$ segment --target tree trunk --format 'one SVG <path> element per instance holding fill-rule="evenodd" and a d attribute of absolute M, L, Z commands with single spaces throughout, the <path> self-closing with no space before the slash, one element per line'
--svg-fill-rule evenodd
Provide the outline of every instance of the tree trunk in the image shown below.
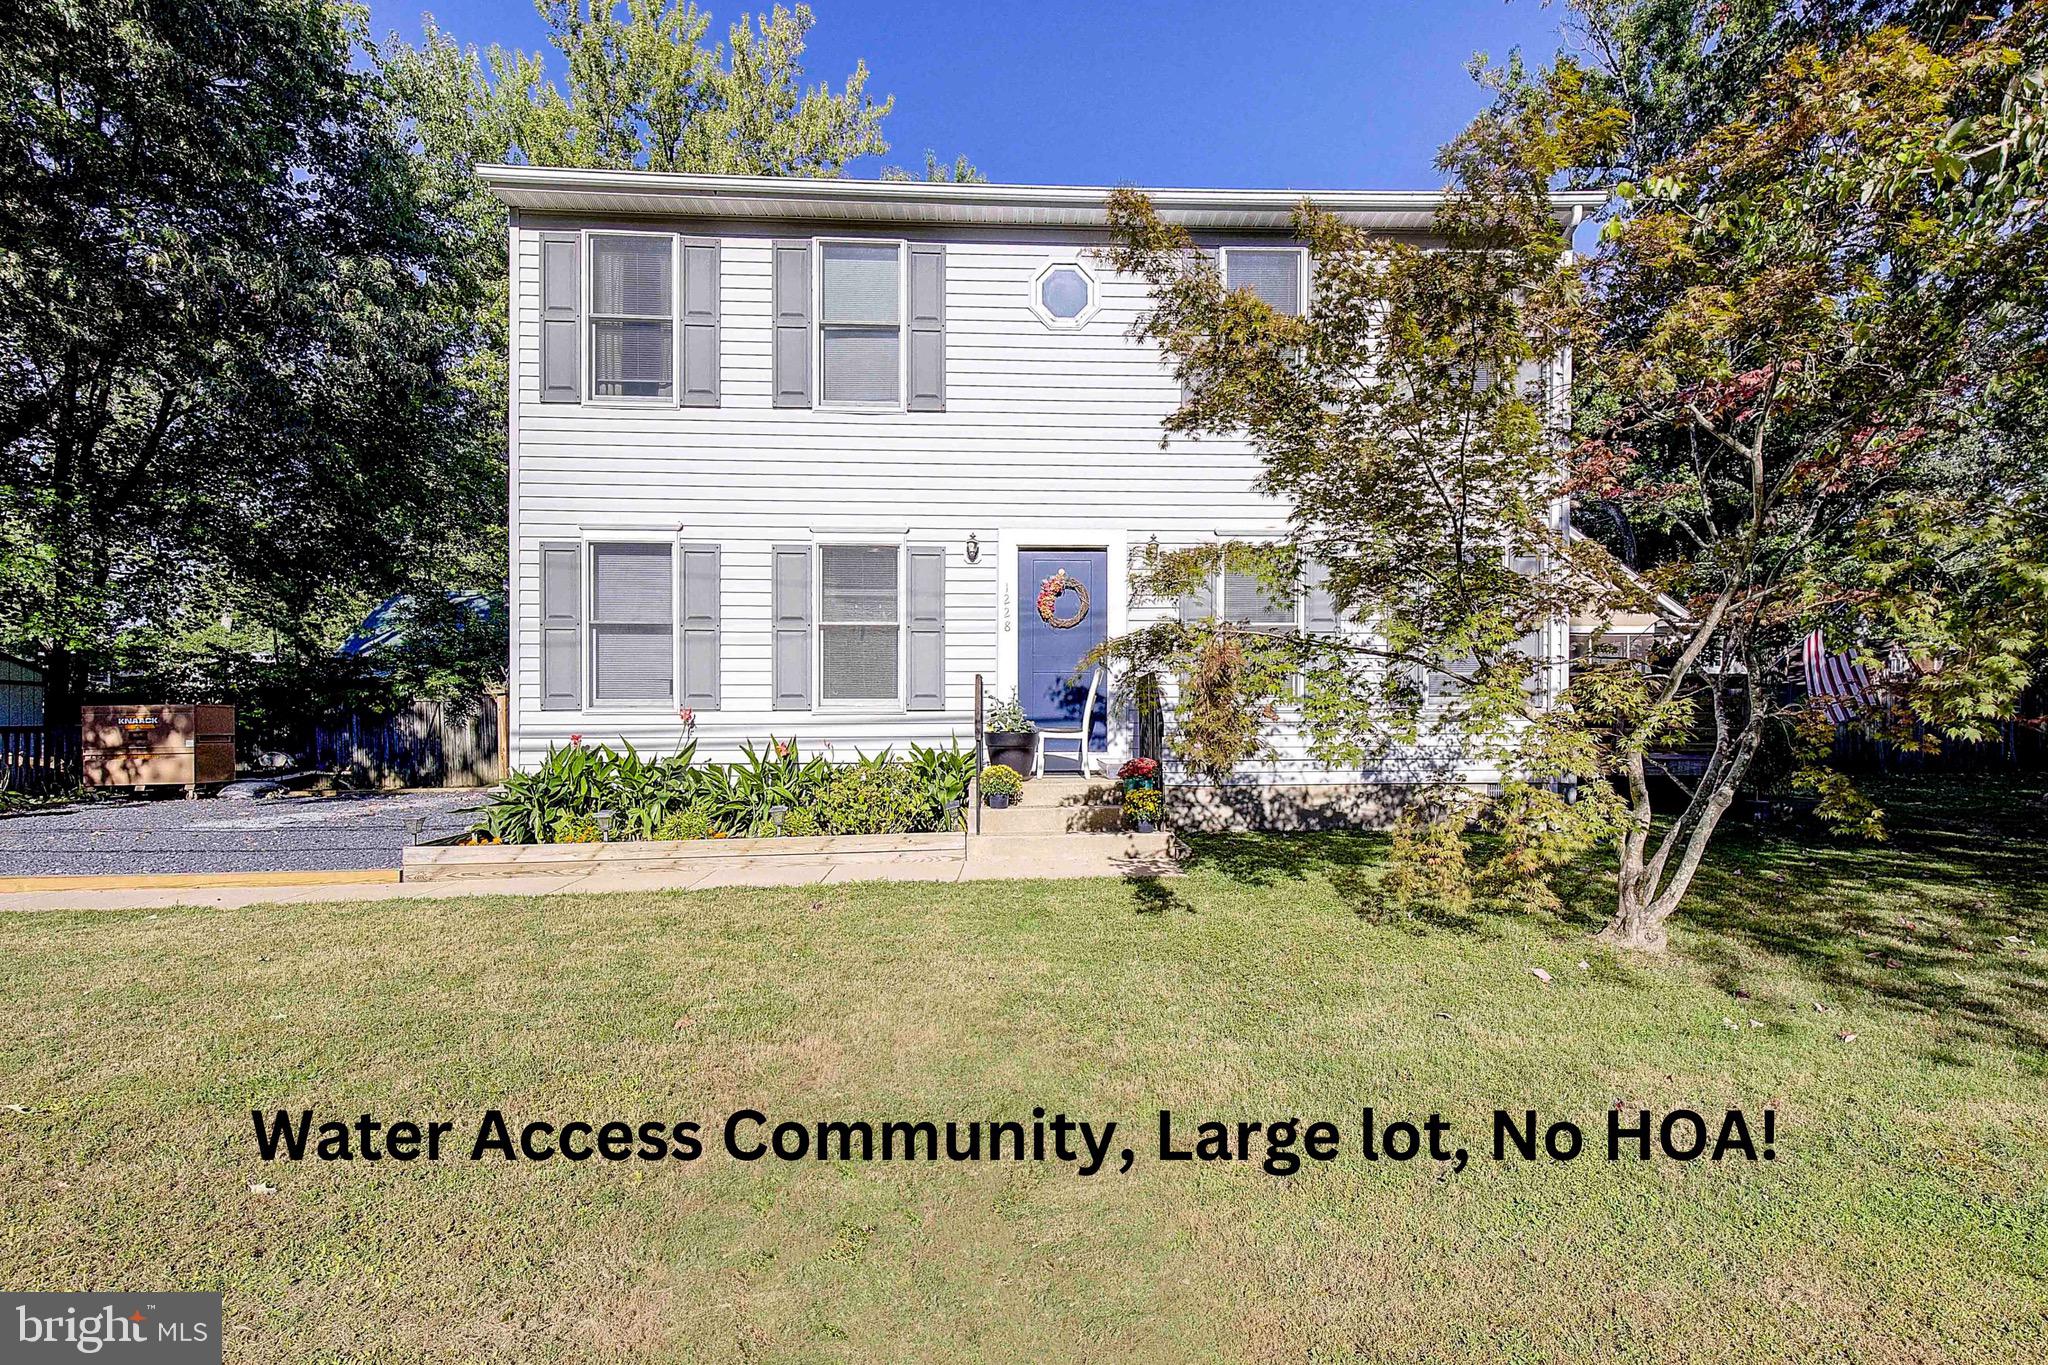
<path fill-rule="evenodd" d="M 1669 946 L 1665 923 L 1683 902 L 1720 821 L 1732 802 L 1763 735 L 1764 711 L 1754 704 L 1731 749 L 1718 750 L 1687 810 L 1666 833 L 1654 857 L 1645 858 L 1649 841 L 1646 828 L 1622 837 L 1616 912 L 1595 939 L 1628 950 L 1661 953 Z M 1640 772 L 1631 771 L 1632 787 L 1641 782 Z M 1717 704 L 1717 721 L 1726 716 Z M 1674 867 L 1671 853 L 1679 853 Z"/>

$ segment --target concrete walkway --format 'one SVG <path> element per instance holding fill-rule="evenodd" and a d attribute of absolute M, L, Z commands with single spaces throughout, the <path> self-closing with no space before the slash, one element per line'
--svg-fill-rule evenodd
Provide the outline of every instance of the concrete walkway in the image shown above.
<path fill-rule="evenodd" d="M 1171 856 L 1104 857 L 1104 850 L 1086 838 L 1062 840 L 1072 849 L 1050 848 L 1038 840 L 964 839 L 961 853 L 889 855 L 886 859 L 778 857 L 708 860 L 704 866 L 657 872 L 596 872 L 580 875 L 532 875 L 407 882 L 313 882 L 290 884 L 139 886 L 98 888 L 72 887 L 0 894 L 0 911 L 120 910 L 408 900 L 448 899 L 462 897 L 655 892 L 808 885 L 864 881 L 933 882 L 1175 876 L 1181 869 Z"/>

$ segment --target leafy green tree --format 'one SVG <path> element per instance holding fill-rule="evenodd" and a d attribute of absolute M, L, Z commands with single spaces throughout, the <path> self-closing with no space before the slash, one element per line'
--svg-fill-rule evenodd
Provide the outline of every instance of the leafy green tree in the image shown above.
<path fill-rule="evenodd" d="M 1657 950 L 1768 730 L 1812 716 L 1797 692 L 1800 641 L 1815 627 L 1876 663 L 1917 660 L 1888 681 L 1890 716 L 1969 736 L 2011 706 L 2048 625 L 2039 457 L 1983 436 L 1987 406 L 2016 402 L 2043 350 L 2042 5 L 2032 3 L 1940 50 L 1890 25 L 1787 52 L 1750 94 L 1704 130 L 1653 123 L 1677 152 L 1617 186 L 1621 202 L 1586 268 L 1566 259 L 1543 193 L 1555 184 L 1602 184 L 1650 158 L 1626 81 L 1563 57 L 1543 72 L 1495 72 L 1496 103 L 1445 154 L 1453 185 L 1436 228 L 1440 251 L 1371 239 L 1304 205 L 1297 226 L 1314 259 L 1317 308 L 1308 319 L 1278 317 L 1248 295 L 1224 292 L 1213 268 L 1136 194 L 1113 203 L 1113 263 L 1150 281 L 1157 303 L 1138 328 L 1172 355 L 1190 392 L 1170 430 L 1244 433 L 1262 453 L 1265 486 L 1295 508 L 1285 543 L 1155 555 L 1140 584 L 1182 594 L 1224 561 L 1288 590 L 1320 563 L 1339 608 L 1369 628 L 1367 641 L 1264 635 L 1228 621 L 1173 622 L 1114 641 L 1109 653 L 1180 678 L 1181 735 L 1196 766 L 1222 771 L 1255 755 L 1298 675 L 1310 742 L 1325 759 L 1352 762 L 1401 743 L 1462 757 L 1484 750 L 1525 783 L 1578 788 L 1578 803 L 1528 800 L 1529 785 L 1497 814 L 1508 848 L 1534 871 L 1591 834 L 1620 830 L 1614 943 Z M 1624 605 L 1665 615 L 1671 644 L 1648 668 L 1583 668 L 1563 694 L 1547 693 L 1520 641 L 1545 618 Z M 1567 536 L 1549 501 L 1560 493 L 1613 510 L 1630 526 L 1646 582 L 1600 545 Z M 1660 753 L 1679 741 L 1704 745 L 1707 765 L 1676 820 L 1653 821 L 1649 787 Z M 1528 385 L 1532 365 L 1571 346 L 1585 394 L 1574 420 Z M 1817 783 L 1831 812 L 1867 828 L 1871 813 L 1834 779 Z"/>
<path fill-rule="evenodd" d="M 0 191 L 0 646 L 41 656 L 50 671 L 52 712 L 61 716 L 130 630 L 205 600 L 232 600 L 293 648 L 314 648 L 309 626 L 342 597 L 378 594 L 450 554 L 448 531 L 489 506 L 488 477 L 458 440 L 468 401 L 447 372 L 474 305 L 444 247 L 442 211 L 378 100 L 376 72 L 359 67 L 361 14 L 339 6 L 286 0 L 120 0 L 110 5 L 36 4 L 0 26 L 0 60 L 8 70 Z"/>
<path fill-rule="evenodd" d="M 926 149 L 923 180 L 932 183 L 987 183 L 986 177 L 963 153 L 950 163 L 941 162 L 934 151 Z M 882 179 L 892 181 L 911 181 L 920 178 L 901 167 L 889 166 L 884 168 Z"/>

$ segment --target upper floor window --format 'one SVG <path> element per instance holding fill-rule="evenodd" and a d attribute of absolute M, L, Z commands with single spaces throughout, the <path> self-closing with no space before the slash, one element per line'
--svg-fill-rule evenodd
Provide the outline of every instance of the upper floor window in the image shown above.
<path fill-rule="evenodd" d="M 1086 270 L 1076 263 L 1064 262 L 1047 266 L 1036 278 L 1033 286 L 1032 309 L 1047 326 L 1064 329 L 1080 327 L 1087 322 L 1094 309 L 1096 298 L 1095 282 Z"/>
<path fill-rule="evenodd" d="M 830 405 L 894 407 L 902 403 L 902 249 L 897 243 L 825 242 L 821 250 L 819 352 L 821 402 Z"/>
<path fill-rule="evenodd" d="M 1221 251 L 1225 289 L 1248 289 L 1277 312 L 1297 317 L 1305 312 L 1307 255 L 1304 249 L 1292 247 L 1265 248 L 1229 247 Z"/>
<path fill-rule="evenodd" d="M 590 274 L 590 378 L 592 395 L 603 398 L 674 398 L 674 239 L 666 235 L 592 234 L 589 238 Z"/>

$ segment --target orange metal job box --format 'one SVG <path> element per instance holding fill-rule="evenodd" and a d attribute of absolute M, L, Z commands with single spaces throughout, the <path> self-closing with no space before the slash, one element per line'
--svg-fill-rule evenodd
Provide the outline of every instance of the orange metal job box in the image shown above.
<path fill-rule="evenodd" d="M 235 777 L 235 734 L 234 707 L 222 705 L 166 705 L 88 706 L 81 709 L 81 753 L 83 781 L 87 787 L 179 785 L 192 792 L 199 786 L 228 783 Z"/>

